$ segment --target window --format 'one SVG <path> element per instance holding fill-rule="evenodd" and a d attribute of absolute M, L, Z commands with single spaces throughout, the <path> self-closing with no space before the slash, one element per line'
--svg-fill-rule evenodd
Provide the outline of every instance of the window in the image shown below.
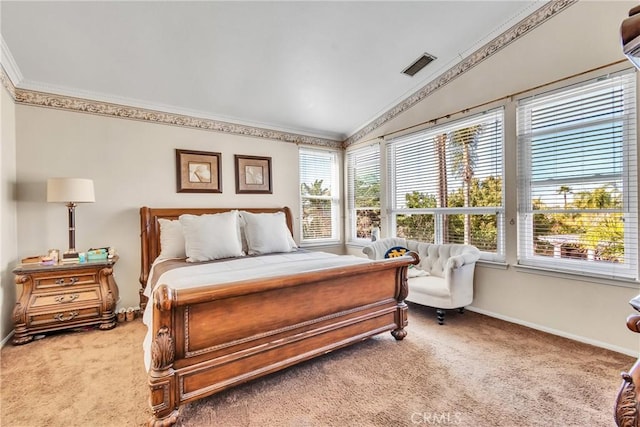
<path fill-rule="evenodd" d="M 388 189 L 390 197 L 392 229 L 397 236 L 435 243 L 465 243 L 477 246 L 483 253 L 483 259 L 504 260 L 503 157 L 503 109 L 501 108 L 390 140 L 387 147 L 388 157 Z"/>
<path fill-rule="evenodd" d="M 370 241 L 372 228 L 380 226 L 380 154 L 379 145 L 353 150 L 347 153 L 348 204 L 349 226 L 349 240 L 353 242 L 360 240 Z"/>
<path fill-rule="evenodd" d="M 301 148 L 299 152 L 300 172 L 301 216 L 301 230 L 302 234 L 301 243 L 326 243 L 338 241 L 339 237 L 338 229 L 339 221 L 339 199 L 338 152 Z"/>
<path fill-rule="evenodd" d="M 521 100 L 518 107 L 519 193 L 519 263 L 543 268 L 602 274 L 612 277 L 637 278 L 638 247 L 635 72 L 626 72 L 600 78 L 564 89 Z"/>

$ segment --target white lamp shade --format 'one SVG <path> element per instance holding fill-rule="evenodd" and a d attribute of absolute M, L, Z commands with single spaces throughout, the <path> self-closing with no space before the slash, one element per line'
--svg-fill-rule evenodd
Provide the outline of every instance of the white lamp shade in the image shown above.
<path fill-rule="evenodd" d="M 92 179 L 72 178 L 50 178 L 47 182 L 47 202 L 82 203 L 95 202 L 94 187 Z"/>

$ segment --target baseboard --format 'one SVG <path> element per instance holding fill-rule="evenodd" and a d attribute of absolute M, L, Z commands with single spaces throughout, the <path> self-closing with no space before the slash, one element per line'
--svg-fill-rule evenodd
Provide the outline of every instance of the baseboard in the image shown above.
<path fill-rule="evenodd" d="M 0 348 L 4 347 L 5 344 L 11 339 L 15 332 L 15 330 L 13 330 L 1 341 L 0 342 Z"/>
<path fill-rule="evenodd" d="M 469 306 L 464 308 L 466 310 L 479 313 L 487 316 L 492 317 L 512 323 L 518 324 L 527 327 L 554 335 L 602 348 L 637 358 L 638 354 L 632 350 L 600 341 L 572 334 L 559 330 L 547 327 L 496 313 L 486 310 L 471 306 Z"/>

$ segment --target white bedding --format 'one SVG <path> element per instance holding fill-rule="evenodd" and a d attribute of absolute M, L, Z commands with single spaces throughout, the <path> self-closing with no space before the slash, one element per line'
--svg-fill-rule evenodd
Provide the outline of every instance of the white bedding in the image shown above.
<path fill-rule="evenodd" d="M 151 358 L 150 352 L 152 336 L 153 294 L 149 284 L 153 283 L 170 285 L 174 289 L 196 288 L 213 284 L 225 283 L 299 273 L 350 265 L 370 263 L 369 259 L 353 256 L 343 256 L 322 252 L 301 251 L 263 256 L 235 258 L 222 262 L 207 263 L 185 266 L 165 272 L 155 281 L 154 276 L 154 266 L 169 260 L 165 259 L 156 260 L 151 268 L 148 281 L 144 293 L 149 299 L 144 313 L 143 320 L 148 329 L 143 345 L 145 354 L 144 360 L 147 371 L 149 371 Z"/>

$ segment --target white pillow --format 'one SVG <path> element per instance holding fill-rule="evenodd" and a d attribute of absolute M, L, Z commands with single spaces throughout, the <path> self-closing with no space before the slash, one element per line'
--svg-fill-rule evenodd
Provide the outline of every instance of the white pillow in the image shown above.
<path fill-rule="evenodd" d="M 254 214 L 249 212 L 242 211 L 240 214 L 244 221 L 244 233 L 247 241 L 248 251 L 248 255 L 258 255 L 279 252 L 290 252 L 295 250 L 297 246 L 286 224 L 286 217 L 283 212 Z"/>
<path fill-rule="evenodd" d="M 158 220 L 160 227 L 160 241 L 161 251 L 158 258 L 162 259 L 167 258 L 186 258 L 185 247 L 185 241 L 182 226 L 179 220 L 171 220 L 162 218 Z"/>
<path fill-rule="evenodd" d="M 187 258 L 187 262 L 194 262 L 241 256 L 243 255 L 239 232 L 238 211 L 233 211 L 216 214 L 192 215 L 188 214 L 184 214 L 179 217 L 179 220 L 182 225 L 185 239 L 185 249 Z"/>

